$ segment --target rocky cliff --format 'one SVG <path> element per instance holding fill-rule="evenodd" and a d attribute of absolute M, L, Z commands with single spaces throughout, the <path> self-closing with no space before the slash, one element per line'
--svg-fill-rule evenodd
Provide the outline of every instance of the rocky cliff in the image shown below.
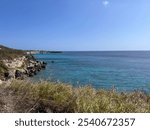
<path fill-rule="evenodd" d="M 41 70 L 46 68 L 46 63 L 41 61 L 37 61 L 33 56 L 25 53 L 25 51 L 12 49 L 10 48 L 5 47 L 1 45 L 0 46 L 0 85 L 3 81 L 7 81 L 11 79 L 23 79 L 27 77 L 31 77 L 37 74 L 37 72 Z"/>

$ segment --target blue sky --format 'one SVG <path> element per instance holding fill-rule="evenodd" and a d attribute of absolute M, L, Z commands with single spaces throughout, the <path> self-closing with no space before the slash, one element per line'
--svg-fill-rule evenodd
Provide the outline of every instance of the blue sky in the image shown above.
<path fill-rule="evenodd" d="M 150 0 L 0 0 L 0 43 L 7 46 L 15 48 L 26 49 L 34 49 L 57 50 L 150 50 Z"/>

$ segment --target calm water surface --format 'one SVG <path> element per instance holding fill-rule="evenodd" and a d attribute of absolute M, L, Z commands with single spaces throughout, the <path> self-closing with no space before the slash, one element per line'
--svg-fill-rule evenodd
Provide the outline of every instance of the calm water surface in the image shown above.
<path fill-rule="evenodd" d="M 40 79 L 44 80 L 61 81 L 59 82 L 69 83 L 75 86 L 84 85 L 90 84 L 96 88 L 103 88 L 108 89 L 112 88 L 113 84 L 117 89 L 119 91 L 125 91 L 142 90 L 145 92 L 150 92 L 150 51 L 103 51 L 99 52 L 67 52 L 51 54 L 39 54 L 34 56 L 39 60 L 45 61 L 48 63 L 47 68 L 47 69 L 38 73 L 33 79 L 36 80 L 40 80 Z M 51 62 L 54 61 L 54 63 Z"/>

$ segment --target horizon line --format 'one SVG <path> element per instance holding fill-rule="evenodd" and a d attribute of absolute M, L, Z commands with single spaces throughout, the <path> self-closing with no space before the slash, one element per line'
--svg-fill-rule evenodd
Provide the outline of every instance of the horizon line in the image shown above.
<path fill-rule="evenodd" d="M 136 49 L 133 50 L 133 49 L 130 50 L 129 48 L 128 50 L 126 49 L 122 50 L 124 49 L 109 50 L 111 49 L 105 50 L 56 50 L 58 49 L 55 50 L 51 49 L 53 50 L 41 49 L 28 49 L 18 48 L 10 47 L 4 44 L 0 43 L 0 45 L 10 48 L 15 49 L 29 51 L 55 51 L 68 52 L 93 52 L 104 51 L 150 51 L 150 48 L 149 50 L 147 49 L 148 50 L 144 49 L 140 49 L 142 50 Z"/>

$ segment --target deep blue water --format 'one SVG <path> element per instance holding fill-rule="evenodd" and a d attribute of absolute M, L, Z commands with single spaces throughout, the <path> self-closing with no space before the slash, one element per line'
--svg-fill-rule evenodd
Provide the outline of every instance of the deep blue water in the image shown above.
<path fill-rule="evenodd" d="M 114 86 L 116 87 L 118 91 L 125 91 L 142 90 L 145 92 L 150 92 L 150 51 L 103 51 L 99 52 L 67 52 L 51 54 L 43 54 L 45 55 L 39 54 L 34 56 L 39 60 L 46 61 L 48 64 L 46 70 L 40 72 L 33 78 L 36 80 L 47 80 L 58 81 L 66 83 L 69 83 L 75 86 L 84 85 L 91 85 L 95 87 L 96 88 L 100 88 L 111 89 L 113 85 Z M 54 60 L 54 63 L 50 62 Z"/>

